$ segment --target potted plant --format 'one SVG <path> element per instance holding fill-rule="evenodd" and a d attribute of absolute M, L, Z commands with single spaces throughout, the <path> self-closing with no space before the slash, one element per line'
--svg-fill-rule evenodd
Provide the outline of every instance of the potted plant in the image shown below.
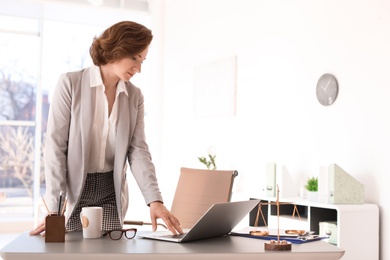
<path fill-rule="evenodd" d="M 305 187 L 308 192 L 308 197 L 309 201 L 317 201 L 318 199 L 318 177 L 310 177 L 309 179 L 308 177 Z"/>
<path fill-rule="evenodd" d="M 198 160 L 208 168 L 206 169 L 212 170 L 216 170 L 217 168 L 215 158 L 216 158 L 215 149 L 213 146 L 209 146 L 208 149 L 208 158 L 207 158 L 203 156 L 202 157 L 198 157 Z"/>
<path fill-rule="evenodd" d="M 209 160 L 205 157 L 198 157 L 198 160 L 205 165 L 206 165 L 207 169 L 215 170 L 217 169 L 215 159 L 215 157 L 217 156 L 208 154 Z"/>

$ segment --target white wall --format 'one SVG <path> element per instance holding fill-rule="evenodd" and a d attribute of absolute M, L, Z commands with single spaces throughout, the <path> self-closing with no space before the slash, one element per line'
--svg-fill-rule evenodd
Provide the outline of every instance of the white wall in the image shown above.
<path fill-rule="evenodd" d="M 163 191 L 169 199 L 180 166 L 202 167 L 196 157 L 206 155 L 208 145 L 214 145 L 217 150 L 217 162 L 219 169 L 237 169 L 239 173 L 234 192 L 246 192 L 250 194 L 260 194 L 266 163 L 271 162 L 285 165 L 297 182 L 304 180 L 311 175 L 318 175 L 319 166 L 336 163 L 366 186 L 366 203 L 379 204 L 381 217 L 381 259 L 390 259 L 390 249 L 385 247 L 390 241 L 390 228 L 385 219 L 389 218 L 389 204 L 385 202 L 390 190 L 383 177 L 390 172 L 388 161 L 390 142 L 390 121 L 388 116 L 390 91 L 389 83 L 390 55 L 390 2 L 385 0 L 176 0 L 166 0 L 159 16 L 164 29 L 164 53 L 162 90 L 163 118 L 162 126 L 163 132 L 161 162 L 158 166 L 159 178 Z M 237 113 L 236 117 L 199 119 L 193 117 L 193 96 L 194 70 L 196 66 L 228 57 L 237 55 Z M 332 73 L 337 77 L 340 88 L 338 98 L 332 106 L 324 107 L 317 102 L 315 89 L 317 80 L 324 73 Z M 356 223 L 356 229 L 364 228 L 364 223 Z"/>
<path fill-rule="evenodd" d="M 184 0 L 150 0 L 155 38 L 152 55 L 158 56 L 153 65 L 156 74 L 152 81 L 156 89 L 156 95 L 145 101 L 162 108 L 152 115 L 156 120 L 155 131 L 161 132 L 162 142 L 151 146 L 164 196 L 168 206 L 172 197 L 181 166 L 202 167 L 196 157 L 206 155 L 209 144 L 217 148 L 217 164 L 219 169 L 237 169 L 239 173 L 234 193 L 259 194 L 262 187 L 266 162 L 272 162 L 284 165 L 298 182 L 311 175 L 317 175 L 319 166 L 336 163 L 364 184 L 366 189 L 366 202 L 379 204 L 381 212 L 381 260 L 390 259 L 390 250 L 384 247 L 390 243 L 390 228 L 387 223 L 390 207 L 386 200 L 390 192 L 383 178 L 390 171 L 387 159 L 390 142 L 390 124 L 387 116 L 390 106 L 386 102 L 390 95 L 388 72 L 390 68 L 390 2 L 384 0 Z M 228 118 L 194 119 L 193 114 L 194 67 L 232 56 L 237 55 L 237 116 Z M 338 99 L 331 107 L 323 107 L 316 101 L 315 88 L 318 78 L 325 72 L 333 73 L 339 81 L 340 89 Z M 142 199 L 137 198 L 138 192 L 136 187 L 131 189 L 133 203 L 128 216 L 149 215 Z M 30 10 L 21 15 L 34 17 L 42 12 L 49 14 L 50 10 L 26 8 L 26 2 L 17 11 Z M 16 10 L 8 10 L 9 2 L 1 0 L 2 13 L 14 14 Z M 364 223 L 356 223 L 357 228 L 364 228 Z M 94 24 L 100 21 L 93 19 Z"/>

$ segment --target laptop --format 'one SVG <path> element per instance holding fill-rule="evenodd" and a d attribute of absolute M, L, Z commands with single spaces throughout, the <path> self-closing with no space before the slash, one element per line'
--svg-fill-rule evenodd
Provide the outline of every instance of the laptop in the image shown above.
<path fill-rule="evenodd" d="M 184 234 L 175 235 L 168 231 L 160 231 L 150 232 L 137 235 L 140 237 L 157 240 L 181 243 L 228 235 L 239 222 L 253 209 L 260 203 L 260 200 L 250 200 L 246 201 L 241 201 L 213 204 L 207 211 L 194 225 L 191 229 L 183 229 Z"/>

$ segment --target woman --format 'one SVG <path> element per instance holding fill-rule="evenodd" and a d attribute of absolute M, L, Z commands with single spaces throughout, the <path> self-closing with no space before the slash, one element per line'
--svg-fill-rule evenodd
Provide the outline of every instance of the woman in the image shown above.
<path fill-rule="evenodd" d="M 128 190 L 126 178 L 127 161 L 149 208 L 154 231 L 157 227 L 156 219 L 161 218 L 173 234 L 183 232 L 176 217 L 168 211 L 164 205 L 155 174 L 155 168 L 145 139 L 144 126 L 144 99 L 140 89 L 129 82 L 134 75 L 141 72 L 142 63 L 146 58 L 153 37 L 150 30 L 142 25 L 131 21 L 124 21 L 113 25 L 104 31 L 100 37 L 95 38 L 90 48 L 90 52 L 94 65 L 79 71 L 67 73 L 61 76 L 54 93 L 49 115 L 44 154 L 46 186 L 45 201 L 50 211 L 57 212 L 60 192 L 66 193 L 68 200 L 66 211 L 66 227 L 68 231 L 82 230 L 79 214 L 84 206 L 103 206 L 103 230 L 107 231 L 122 228 L 125 215 L 128 208 Z M 35 235 L 45 231 L 45 224 L 43 220 L 30 234 Z"/>

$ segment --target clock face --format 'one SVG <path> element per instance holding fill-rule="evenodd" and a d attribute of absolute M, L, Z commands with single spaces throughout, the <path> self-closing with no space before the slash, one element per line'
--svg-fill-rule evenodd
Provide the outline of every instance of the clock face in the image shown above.
<path fill-rule="evenodd" d="M 319 79 L 317 83 L 317 85 L 316 92 L 318 101 L 323 105 L 326 106 L 333 104 L 337 97 L 338 91 L 338 84 L 336 78 L 331 74 L 323 74 Z"/>

